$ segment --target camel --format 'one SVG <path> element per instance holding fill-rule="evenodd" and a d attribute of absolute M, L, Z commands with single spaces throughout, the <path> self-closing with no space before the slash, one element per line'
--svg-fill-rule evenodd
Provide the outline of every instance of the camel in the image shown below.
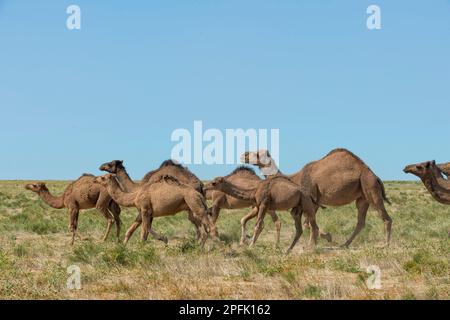
<path fill-rule="evenodd" d="M 218 218 L 221 209 L 238 209 L 252 207 L 251 211 L 241 219 L 241 228 L 242 232 L 240 243 L 242 246 L 246 241 L 247 236 L 245 232 L 246 228 L 246 225 L 249 220 L 257 216 L 258 212 L 257 207 L 253 206 L 253 201 L 236 198 L 219 190 L 210 190 L 206 192 L 208 200 L 212 200 L 211 214 L 213 223 L 215 224 Z M 240 166 L 231 173 L 223 178 L 243 188 L 251 188 L 261 181 L 261 178 L 257 176 L 253 169 L 245 166 Z M 280 240 L 281 222 L 277 214 L 273 211 L 268 211 L 276 227 L 277 234 L 276 239 L 277 246 Z"/>
<path fill-rule="evenodd" d="M 379 214 L 384 223 L 386 236 L 385 241 L 387 247 L 390 241 L 392 224 L 392 218 L 388 215 L 384 202 L 390 203 L 386 196 L 385 189 L 383 183 L 361 159 L 348 150 L 340 148 L 333 150 L 320 160 L 309 163 L 296 173 L 285 176 L 300 186 L 302 191 L 311 195 L 315 203 L 315 212 L 321 205 L 328 206 L 343 206 L 355 201 L 358 212 L 357 224 L 351 236 L 342 246 L 348 247 L 364 227 L 368 209 L 371 205 Z M 255 152 L 245 152 L 241 157 L 241 162 L 250 163 L 259 167 L 262 172 L 266 177 L 283 175 L 267 150 L 259 150 Z"/>
<path fill-rule="evenodd" d="M 45 203 L 54 208 L 59 209 L 68 208 L 70 218 L 69 229 L 72 234 L 71 245 L 74 244 L 75 235 L 82 239 L 82 238 L 77 232 L 79 211 L 85 209 L 95 208 L 104 215 L 107 220 L 107 226 L 106 231 L 103 237 L 103 241 L 106 240 L 114 223 L 116 224 L 117 238 L 119 241 L 120 235 L 121 222 L 120 215 L 120 208 L 117 204 L 109 195 L 106 189 L 100 185 L 94 182 L 95 176 L 89 174 L 85 174 L 67 186 L 63 194 L 59 196 L 53 196 L 43 182 L 38 182 L 27 184 L 25 188 L 36 193 Z"/>
<path fill-rule="evenodd" d="M 429 161 L 420 163 L 408 165 L 404 168 L 404 172 L 407 173 L 413 174 L 420 178 L 426 188 L 435 200 L 443 204 L 450 204 L 450 181 L 443 178 L 439 165 L 436 165 L 435 161 Z"/>
<path fill-rule="evenodd" d="M 295 222 L 296 233 L 294 237 L 293 241 L 288 250 L 289 253 L 298 241 L 302 233 L 301 215 L 304 211 L 309 219 L 312 228 L 310 243 L 316 244 L 319 230 L 315 220 L 315 208 L 311 197 L 302 193 L 299 186 L 286 177 L 282 176 L 276 176 L 257 182 L 254 186 L 246 188 L 241 187 L 231 182 L 227 179 L 223 177 L 219 177 L 212 180 L 205 188 L 207 190 L 219 190 L 236 198 L 251 202 L 258 210 L 257 214 L 258 216 L 250 246 L 254 245 L 264 226 L 264 219 L 265 213 L 269 210 L 291 210 L 291 214 Z M 241 233 L 245 234 L 245 224 Z"/>
<path fill-rule="evenodd" d="M 115 160 L 102 164 L 99 169 L 116 175 L 119 182 L 125 192 L 132 192 L 138 188 L 139 186 L 149 182 L 159 181 L 162 176 L 169 175 L 175 177 L 181 182 L 192 186 L 196 190 L 201 193 L 204 194 L 202 181 L 186 168 L 170 159 L 169 159 L 162 162 L 158 169 L 148 172 L 139 183 L 134 182 L 129 176 L 123 164 L 123 160 Z"/>
<path fill-rule="evenodd" d="M 177 178 L 167 175 L 159 177 L 159 180 L 141 185 L 132 192 L 123 192 L 114 174 L 109 173 L 102 176 L 97 177 L 95 181 L 105 187 L 110 195 L 120 206 L 129 207 L 136 207 L 139 213 L 131 227 L 127 230 L 124 242 L 126 244 L 136 229 L 142 224 L 141 231 L 141 240 L 146 241 L 151 229 L 153 218 L 157 217 L 173 215 L 184 210 L 189 210 L 192 214 L 193 219 L 190 219 L 197 227 L 200 233 L 199 244 L 203 247 L 209 232 L 217 238 L 217 232 L 214 224 L 210 221 L 205 199 L 203 195 L 191 186 L 181 182 Z M 153 237 L 162 241 L 162 237 L 152 233 Z"/>
<path fill-rule="evenodd" d="M 169 159 L 162 162 L 158 169 L 148 172 L 139 183 L 133 181 L 128 174 L 122 160 L 115 160 L 102 164 L 99 169 L 116 175 L 116 177 L 122 189 L 127 192 L 133 192 L 139 189 L 142 185 L 160 180 L 164 176 L 169 175 L 175 178 L 181 182 L 191 186 L 196 190 L 204 195 L 203 182 L 185 167 L 180 164 L 176 163 L 173 160 Z M 195 218 L 188 208 L 187 212 L 189 218 L 196 228 L 197 239 L 199 239 L 200 233 L 195 222 Z"/>

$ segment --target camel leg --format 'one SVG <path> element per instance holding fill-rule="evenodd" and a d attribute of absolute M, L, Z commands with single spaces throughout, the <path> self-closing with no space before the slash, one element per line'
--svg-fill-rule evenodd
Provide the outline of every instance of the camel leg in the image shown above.
<path fill-rule="evenodd" d="M 216 199 L 215 199 L 212 205 L 211 210 L 211 218 L 213 223 L 216 224 L 217 220 L 219 216 L 220 211 L 224 201 L 224 197 L 220 197 Z"/>
<path fill-rule="evenodd" d="M 268 213 L 270 214 L 273 222 L 274 222 L 276 229 L 277 234 L 276 239 L 276 245 L 278 246 L 280 242 L 281 225 L 281 221 L 275 211 L 269 211 Z"/>
<path fill-rule="evenodd" d="M 301 221 L 302 211 L 299 207 L 296 207 L 291 210 L 291 215 L 294 220 L 296 232 L 292 243 L 289 248 L 288 247 L 287 253 L 291 252 L 291 251 L 298 241 L 303 232 L 302 225 Z M 309 226 L 309 221 L 308 224 Z"/>
<path fill-rule="evenodd" d="M 150 232 L 153 219 L 153 213 L 151 209 L 147 208 L 143 208 L 140 210 L 142 219 L 141 232 L 141 241 L 145 242 L 146 241 Z"/>
<path fill-rule="evenodd" d="M 115 221 L 114 222 L 113 214 L 106 208 L 97 208 L 97 210 L 101 212 L 105 217 L 107 220 L 107 225 L 105 233 L 102 239 L 104 242 L 107 239 L 113 225 Z"/>
<path fill-rule="evenodd" d="M 134 222 L 133 223 L 129 228 L 126 233 L 125 238 L 123 243 L 126 244 L 137 228 L 141 225 L 142 221 L 142 218 L 140 212 L 136 217 Z"/>
<path fill-rule="evenodd" d="M 119 243 L 120 239 L 120 234 L 122 222 L 120 218 L 120 216 L 121 210 L 119 205 L 113 201 L 111 201 L 109 206 L 108 209 L 112 215 L 113 215 L 116 227 L 116 234 L 117 240 Z"/>
<path fill-rule="evenodd" d="M 71 243 L 72 246 L 74 243 L 75 237 L 77 234 L 77 226 L 78 222 L 79 210 L 77 207 L 73 207 L 69 209 L 69 220 L 70 218 L 69 229 L 72 234 Z"/>
<path fill-rule="evenodd" d="M 389 246 L 391 235 L 392 223 L 392 219 L 387 212 L 387 211 L 384 205 L 384 201 L 381 195 L 380 195 L 376 197 L 375 197 L 373 206 L 377 211 L 380 217 L 383 221 L 385 226 L 385 246 Z"/>
<path fill-rule="evenodd" d="M 187 210 L 188 217 L 189 221 L 190 221 L 194 224 L 196 231 L 196 238 L 197 240 L 200 239 L 201 234 L 200 229 L 199 231 L 200 226 L 197 220 L 194 216 L 191 210 Z"/>
<path fill-rule="evenodd" d="M 257 239 L 262 231 L 264 227 L 264 220 L 267 209 L 267 205 L 265 203 L 261 203 L 258 210 L 258 215 L 256 225 L 255 225 L 253 237 L 250 244 L 250 247 L 254 246 L 255 242 L 256 244 Z"/>
<path fill-rule="evenodd" d="M 198 227 L 199 234 L 198 241 L 201 248 L 203 248 L 205 243 L 207 239 L 208 233 L 208 227 L 206 223 L 206 226 L 204 222 L 202 219 L 201 215 L 197 213 L 193 213 L 191 221 L 197 225 Z"/>
<path fill-rule="evenodd" d="M 348 240 L 341 246 L 346 247 L 348 247 L 354 239 L 360 232 L 365 226 L 365 222 L 368 209 L 369 209 L 369 205 L 368 201 L 364 198 L 359 198 L 356 200 L 356 204 L 358 211 L 358 217 L 357 224 L 352 234 Z"/>
<path fill-rule="evenodd" d="M 310 217 L 311 218 L 309 218 L 311 230 L 309 244 L 311 246 L 315 246 L 317 245 L 317 241 L 319 234 L 319 228 L 316 222 L 314 212 L 311 212 L 309 213 Z"/>
<path fill-rule="evenodd" d="M 240 224 L 241 222 L 241 236 L 240 245 L 244 245 L 246 242 L 247 238 L 246 229 L 246 225 L 249 220 L 255 217 L 258 213 L 258 209 L 257 207 L 253 207 L 249 213 L 241 219 Z"/>

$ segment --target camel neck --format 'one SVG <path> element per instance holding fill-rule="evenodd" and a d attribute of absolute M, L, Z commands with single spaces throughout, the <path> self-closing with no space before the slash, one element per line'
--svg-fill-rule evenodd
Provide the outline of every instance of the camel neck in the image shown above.
<path fill-rule="evenodd" d="M 426 177 L 422 177 L 421 179 L 426 188 L 430 193 L 435 200 L 443 204 L 450 204 L 450 190 L 448 194 L 446 194 L 443 190 L 443 188 L 439 187 L 438 183 L 437 182 L 436 177 L 435 177 L 431 175 Z"/>
<path fill-rule="evenodd" d="M 282 175 L 282 174 L 278 167 L 272 158 L 270 161 L 270 163 L 268 166 L 260 167 L 261 171 L 265 178 L 274 177 L 272 176 Z"/>
<path fill-rule="evenodd" d="M 136 195 L 136 191 L 130 192 L 126 192 L 122 191 L 119 184 L 115 179 L 110 179 L 106 187 L 108 192 L 115 202 L 116 202 L 121 206 L 127 207 L 131 207 L 135 206 L 134 201 Z"/>
<path fill-rule="evenodd" d="M 120 184 L 123 190 L 127 192 L 134 192 L 139 186 L 139 184 L 134 182 L 130 177 L 127 172 L 125 168 L 123 168 L 118 170 L 116 174 L 118 181 Z"/>
<path fill-rule="evenodd" d="M 431 187 L 433 190 L 435 194 L 440 200 L 437 200 L 440 202 L 446 204 L 450 204 L 450 182 L 442 177 L 441 173 L 439 172 L 435 172 L 432 174 L 430 174 L 429 178 Z"/>
<path fill-rule="evenodd" d="M 45 190 L 38 193 L 38 194 L 43 201 L 47 204 L 53 208 L 59 209 L 64 208 L 64 194 L 63 194 L 59 196 L 53 196 L 50 192 L 49 190 Z"/>
<path fill-rule="evenodd" d="M 224 180 L 221 190 L 222 191 L 227 194 L 238 199 L 243 200 L 254 200 L 256 191 L 256 187 L 254 188 L 245 189 L 241 187 L 239 187 L 228 181 Z"/>

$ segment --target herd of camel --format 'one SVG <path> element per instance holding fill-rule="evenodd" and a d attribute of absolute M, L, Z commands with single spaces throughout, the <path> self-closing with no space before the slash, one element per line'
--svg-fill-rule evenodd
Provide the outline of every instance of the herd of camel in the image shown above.
<path fill-rule="evenodd" d="M 128 174 L 122 161 L 116 160 L 100 165 L 100 170 L 109 172 L 101 176 L 85 174 L 67 186 L 63 194 L 56 196 L 52 195 L 43 181 L 27 184 L 25 188 L 38 194 L 41 199 L 50 206 L 57 209 L 68 208 L 70 219 L 69 229 L 72 234 L 71 244 L 73 244 L 76 236 L 83 239 L 77 232 L 79 210 L 95 208 L 107 219 L 107 227 L 103 239 L 107 239 L 113 224 L 116 225 L 117 239 L 120 239 L 121 221 L 120 217 L 121 207 L 135 207 L 139 210 L 136 219 L 126 232 L 124 243 L 128 241 L 136 229 L 141 225 L 141 240 L 146 241 L 149 234 L 155 239 L 168 243 L 167 237 L 159 234 L 152 229 L 152 222 L 155 217 L 169 216 L 186 210 L 188 218 L 195 226 L 199 243 L 202 248 L 209 235 L 218 241 L 216 223 L 221 209 L 233 209 L 252 208 L 241 220 L 241 246 L 247 242 L 246 224 L 250 219 L 257 217 L 250 245 L 254 245 L 264 226 L 264 218 L 267 212 L 271 217 L 277 230 L 276 242 L 279 243 L 281 223 L 276 211 L 283 210 L 290 211 L 295 224 L 295 235 L 288 252 L 296 245 L 303 231 L 301 218 L 305 215 L 303 226 L 311 229 L 310 245 L 315 245 L 319 236 L 331 242 L 331 234 L 322 232 L 316 222 L 316 214 L 319 208 L 330 206 L 343 206 L 355 201 L 358 212 L 356 228 L 343 246 L 348 247 L 365 225 L 367 210 L 371 207 L 377 211 L 385 225 L 386 245 L 390 243 L 392 220 L 385 209 L 385 202 L 389 203 L 383 183 L 361 159 L 347 149 L 334 149 L 321 159 L 308 164 L 296 173 L 287 176 L 281 172 L 267 150 L 260 150 L 253 152 L 245 152 L 241 157 L 241 163 L 254 165 L 260 169 L 264 179 L 260 178 L 250 166 L 240 166 L 226 176 L 216 178 L 204 185 L 202 181 L 185 167 L 171 160 L 164 161 L 158 169 L 149 172 L 138 182 L 133 181 Z M 419 177 L 434 199 L 444 204 L 450 204 L 450 163 L 437 165 L 434 160 L 406 166 L 403 172 L 413 174 Z M 207 200 L 211 200 L 212 206 L 208 207 Z"/>

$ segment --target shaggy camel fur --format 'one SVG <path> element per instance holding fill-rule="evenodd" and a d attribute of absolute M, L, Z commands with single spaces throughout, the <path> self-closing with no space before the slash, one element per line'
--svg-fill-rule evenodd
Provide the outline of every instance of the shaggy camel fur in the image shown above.
<path fill-rule="evenodd" d="M 238 209 L 252 207 L 251 211 L 241 219 L 241 230 L 243 231 L 240 242 L 242 246 L 246 242 L 247 236 L 244 232 L 246 229 L 246 225 L 249 220 L 257 216 L 258 212 L 257 207 L 253 206 L 253 201 L 236 198 L 219 190 L 209 190 L 206 194 L 208 199 L 212 200 L 211 216 L 212 216 L 213 223 L 216 223 L 221 209 Z M 261 178 L 257 176 L 253 169 L 243 166 L 237 168 L 230 174 L 223 178 L 236 185 L 245 189 L 255 187 L 261 180 Z M 280 239 L 281 221 L 275 211 L 268 211 L 276 227 L 277 234 L 276 239 L 276 243 L 279 244 Z"/>
<path fill-rule="evenodd" d="M 232 183 L 223 177 L 219 177 L 212 180 L 205 188 L 222 191 L 236 198 L 252 202 L 258 209 L 258 216 L 252 240 L 250 246 L 254 245 L 264 226 L 264 219 L 265 213 L 269 210 L 291 210 L 291 214 L 295 222 L 296 233 L 293 241 L 288 250 L 290 252 L 299 239 L 302 233 L 301 215 L 303 211 L 308 215 L 312 230 L 311 235 L 310 242 L 316 244 L 318 233 L 318 227 L 315 221 L 314 205 L 310 196 L 306 196 L 301 192 L 300 187 L 291 181 L 287 177 L 277 176 L 264 180 L 260 180 L 255 186 L 245 189 Z M 244 228 L 241 233 L 246 233 Z"/>
<path fill-rule="evenodd" d="M 102 213 L 107 220 L 107 228 L 103 240 L 106 240 L 114 223 L 116 224 L 117 238 L 119 241 L 121 224 L 120 215 L 120 207 L 112 199 L 105 188 L 94 182 L 95 176 L 84 174 L 80 178 L 68 185 L 63 194 L 59 196 L 53 196 L 43 182 L 39 182 L 27 184 L 25 188 L 38 194 L 41 199 L 50 206 L 57 209 L 66 208 L 69 210 L 70 220 L 69 229 L 72 233 L 72 238 L 71 243 L 73 246 L 74 240 L 76 235 L 81 238 L 77 231 L 79 211 L 83 209 L 95 208 Z"/>
<path fill-rule="evenodd" d="M 141 231 L 141 240 L 146 241 L 151 228 L 153 218 L 157 217 L 173 215 L 184 210 L 189 210 L 193 213 L 193 218 L 192 222 L 196 224 L 200 233 L 199 243 L 203 247 L 209 233 L 216 237 L 217 233 L 214 224 L 210 221 L 204 196 L 192 187 L 179 181 L 175 177 L 169 176 L 163 176 L 157 181 L 142 185 L 132 192 L 126 192 L 122 191 L 114 174 L 107 174 L 102 176 L 97 177 L 96 181 L 106 188 L 113 199 L 120 205 L 126 207 L 136 207 L 140 213 L 131 227 L 127 231 L 124 242 L 126 244 L 136 229 L 142 224 Z M 152 234 L 156 238 L 161 240 L 160 236 Z"/>
<path fill-rule="evenodd" d="M 404 168 L 404 172 L 407 173 L 413 174 L 420 178 L 426 188 L 435 200 L 443 204 L 450 204 L 450 181 L 443 178 L 441 171 L 438 165 L 437 166 L 434 160 L 425 162 L 414 164 L 409 165 Z"/>
<path fill-rule="evenodd" d="M 203 185 L 202 181 L 185 167 L 169 159 L 162 162 L 158 169 L 148 172 L 139 183 L 133 181 L 128 174 L 121 160 L 114 160 L 110 162 L 102 164 L 99 169 L 116 175 L 117 180 L 124 191 L 131 192 L 138 190 L 143 184 L 159 181 L 164 176 L 168 175 L 174 177 L 181 182 L 192 187 L 200 193 L 204 194 Z M 195 222 L 195 218 L 189 208 L 187 211 L 189 220 L 193 223 L 196 228 L 197 237 L 199 240 L 200 233 Z"/>
<path fill-rule="evenodd" d="M 286 175 L 289 179 L 300 186 L 302 191 L 311 195 L 315 202 L 315 211 L 318 211 L 319 205 L 332 206 L 342 206 L 355 201 L 358 211 L 358 218 L 356 227 L 349 239 L 342 245 L 348 247 L 356 236 L 365 226 L 366 215 L 370 205 L 377 211 L 384 222 L 386 235 L 386 245 L 389 244 L 391 235 L 392 221 L 385 208 L 384 201 L 389 202 L 386 196 L 384 186 L 382 182 L 362 160 L 351 152 L 345 149 L 334 149 L 320 160 L 309 163 L 298 172 L 291 175 Z M 260 168 L 264 175 L 269 176 L 282 175 L 267 150 L 260 150 L 256 152 L 246 152 L 241 157 L 242 162 L 254 164 Z"/>

